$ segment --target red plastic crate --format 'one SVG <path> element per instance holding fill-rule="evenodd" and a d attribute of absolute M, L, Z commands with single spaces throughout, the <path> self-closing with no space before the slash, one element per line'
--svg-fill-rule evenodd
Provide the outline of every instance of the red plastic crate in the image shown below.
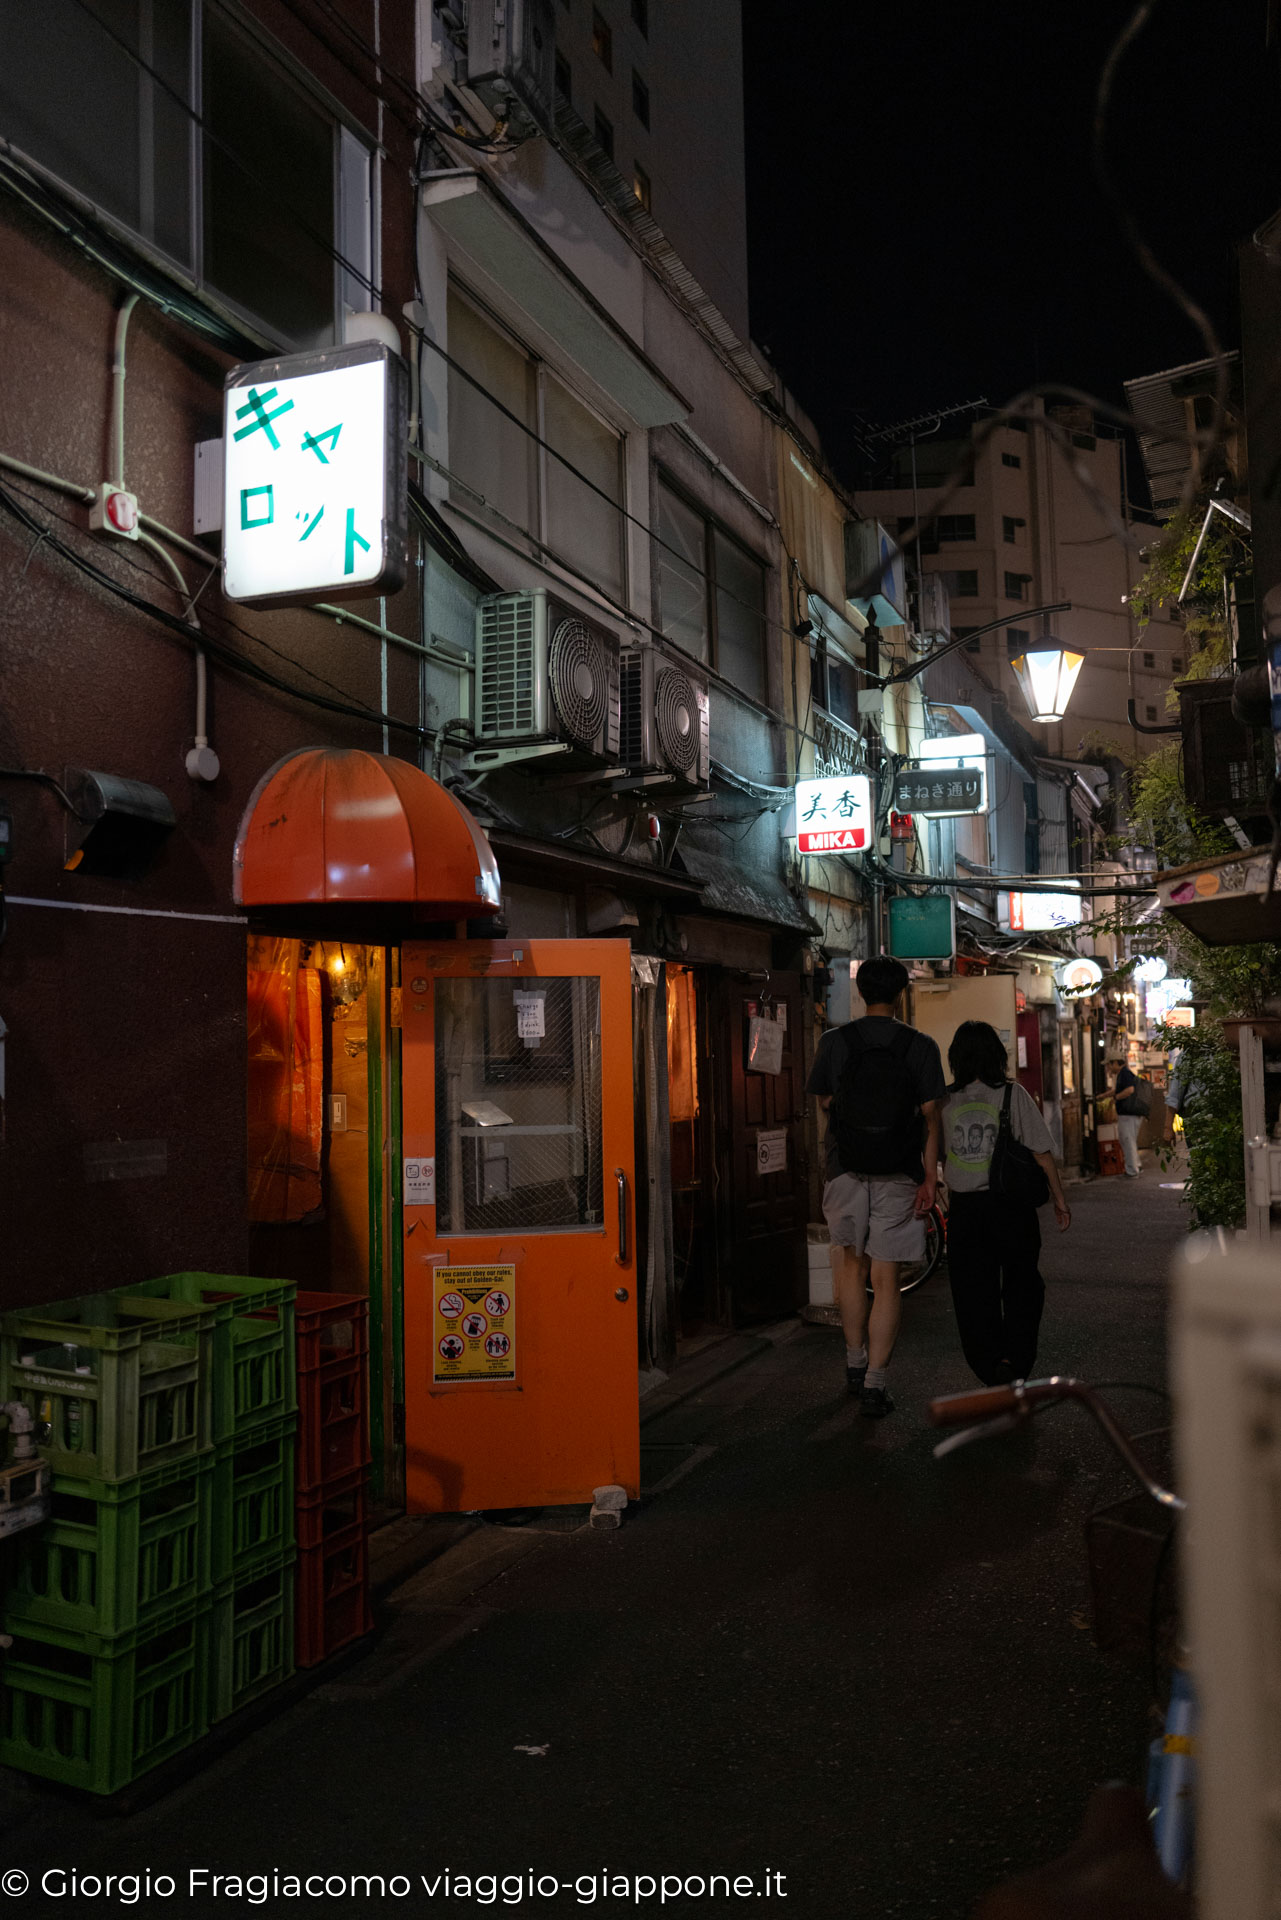
<path fill-rule="evenodd" d="M 368 1529 L 368 1485 L 366 1469 L 362 1467 L 351 1474 L 345 1475 L 320 1488 L 299 1494 L 295 1511 L 297 1542 L 300 1548 L 309 1550 L 325 1546 L 338 1535 L 346 1535 L 354 1525 Z"/>
<path fill-rule="evenodd" d="M 367 1356 L 346 1360 L 299 1373 L 299 1419 L 296 1486 L 299 1495 L 327 1487 L 371 1464 L 368 1417 Z"/>
<path fill-rule="evenodd" d="M 366 1522 L 363 1516 L 332 1534 L 321 1544 L 299 1550 L 297 1561 L 295 1659 L 299 1668 L 312 1667 L 371 1631 L 373 1625 L 368 1586 L 368 1560 Z"/>
<path fill-rule="evenodd" d="M 303 1291 L 295 1295 L 297 1368 L 300 1373 L 329 1365 L 368 1355 L 368 1301 L 366 1297 Z"/>

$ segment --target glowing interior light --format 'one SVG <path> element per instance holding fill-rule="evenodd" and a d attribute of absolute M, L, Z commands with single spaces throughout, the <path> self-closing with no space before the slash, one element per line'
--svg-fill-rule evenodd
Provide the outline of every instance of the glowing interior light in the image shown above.
<path fill-rule="evenodd" d="M 1011 665 L 1032 718 L 1040 723 L 1053 723 L 1063 718 L 1084 659 L 1083 654 L 1068 650 L 1056 641 L 1049 640 L 1013 659 Z"/>

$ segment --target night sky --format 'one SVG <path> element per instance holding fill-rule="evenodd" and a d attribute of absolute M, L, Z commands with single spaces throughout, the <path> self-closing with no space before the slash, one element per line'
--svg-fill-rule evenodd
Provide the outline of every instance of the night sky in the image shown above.
<path fill-rule="evenodd" d="M 967 9 L 926 0 L 744 0 L 749 231 L 753 333 L 816 422 L 838 473 L 857 480 L 856 416 L 881 424 L 981 396 L 996 404 L 1033 381 L 1061 380 L 1122 404 L 1121 380 L 1201 357 L 1205 347 L 1190 323 L 1144 276 L 1095 180 L 1090 152 L 1095 92 L 1110 47 L 1133 11 L 1131 0 L 977 0 Z M 1157 0 L 1147 27 L 1125 57 L 1114 87 L 1109 150 L 1113 174 L 1160 259 L 1207 308 L 1227 345 L 1236 345 L 1235 246 L 1281 204 L 1281 88 L 1276 54 L 1265 51 L 1266 0 Z"/>

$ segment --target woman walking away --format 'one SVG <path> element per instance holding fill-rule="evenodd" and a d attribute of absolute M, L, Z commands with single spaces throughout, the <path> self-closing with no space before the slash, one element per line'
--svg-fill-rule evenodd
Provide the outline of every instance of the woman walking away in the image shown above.
<path fill-rule="evenodd" d="M 970 1020 L 959 1025 L 947 1054 L 953 1081 L 943 1115 L 945 1177 L 949 1192 L 948 1259 L 953 1300 L 965 1358 L 979 1379 L 990 1386 L 1029 1376 L 1034 1364 L 1045 1289 L 1038 1267 L 1041 1238 L 1035 1202 L 991 1189 L 990 1176 L 1004 1109 L 1012 1140 L 1025 1148 L 1046 1176 L 1060 1232 L 1067 1230 L 1071 1218 L 1051 1149 L 1051 1137 L 1039 1109 L 1024 1088 L 1009 1081 L 1006 1047 L 995 1029 L 985 1022 Z"/>

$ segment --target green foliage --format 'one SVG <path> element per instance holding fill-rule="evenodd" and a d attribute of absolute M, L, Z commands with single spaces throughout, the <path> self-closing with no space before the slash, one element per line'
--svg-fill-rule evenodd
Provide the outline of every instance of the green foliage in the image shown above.
<path fill-rule="evenodd" d="M 1187 670 L 1188 678 L 1207 678 L 1226 672 L 1230 665 L 1230 640 L 1225 611 L 1225 586 L 1234 558 L 1234 535 L 1220 515 L 1211 519 L 1184 602 L 1180 608 L 1177 599 L 1201 534 L 1205 513 L 1205 502 L 1169 519 L 1158 538 L 1146 551 L 1147 569 L 1127 598 L 1141 628 L 1149 624 L 1158 609 L 1176 610 L 1191 643 L 1192 657 Z"/>
<path fill-rule="evenodd" d="M 1178 1073 L 1186 1089 L 1183 1123 L 1188 1152 L 1188 1174 L 1183 1199 L 1192 1209 L 1197 1226 L 1235 1228 L 1244 1222 L 1246 1196 L 1241 1124 L 1241 1091 L 1238 1059 L 1215 1021 L 1205 1021 L 1193 1029 L 1162 1026 L 1157 1042 L 1168 1051 L 1180 1050 Z"/>
<path fill-rule="evenodd" d="M 1231 850 L 1234 845 L 1225 827 L 1204 819 L 1192 806 L 1184 791 L 1181 742 L 1172 738 L 1136 764 L 1130 774 L 1131 815 L 1136 824 L 1141 823 L 1162 867 L 1173 867 Z"/>

